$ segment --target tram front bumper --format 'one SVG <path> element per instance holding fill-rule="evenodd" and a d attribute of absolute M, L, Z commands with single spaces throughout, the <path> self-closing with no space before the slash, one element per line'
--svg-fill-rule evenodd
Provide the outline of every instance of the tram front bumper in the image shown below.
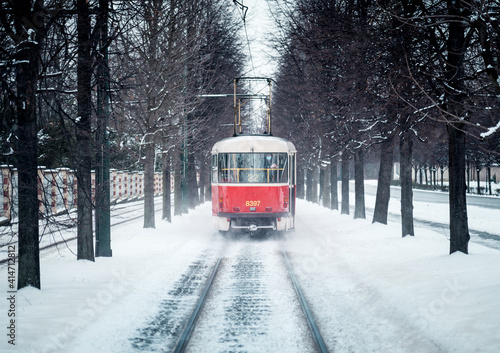
<path fill-rule="evenodd" d="M 232 223 L 231 224 L 230 228 L 239 229 L 247 229 L 252 232 L 254 232 L 258 230 L 259 229 L 269 229 L 276 230 L 276 226 L 274 225 L 257 225 L 252 223 L 247 226 L 245 225 L 239 226 Z"/>

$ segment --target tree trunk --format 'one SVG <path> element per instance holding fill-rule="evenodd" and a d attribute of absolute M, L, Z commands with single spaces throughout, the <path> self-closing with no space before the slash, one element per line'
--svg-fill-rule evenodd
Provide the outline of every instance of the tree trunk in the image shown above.
<path fill-rule="evenodd" d="M 174 157 L 173 161 L 174 167 L 174 215 L 183 215 L 182 196 L 182 154 L 179 150 L 174 150 Z"/>
<path fill-rule="evenodd" d="M 408 235 L 414 236 L 413 213 L 413 203 L 412 180 L 412 167 L 411 163 L 412 155 L 412 147 L 411 132 L 407 129 L 401 132 L 400 139 L 400 170 L 401 192 L 401 212 L 402 234 L 403 238 Z"/>
<path fill-rule="evenodd" d="M 212 197 L 212 168 L 211 164 L 212 162 L 213 161 L 209 160 L 205 164 L 205 169 L 204 178 L 205 192 L 205 197 L 204 201 L 206 202 L 211 201 Z"/>
<path fill-rule="evenodd" d="M 446 84 L 451 88 L 445 92 L 448 111 L 456 122 L 450 122 L 447 127 L 449 138 L 449 170 L 450 224 L 450 254 L 459 251 L 467 254 L 470 237 L 468 227 L 466 200 L 465 157 L 465 125 L 462 120 L 465 116 L 463 103 L 466 98 L 464 94 L 464 84 L 463 80 L 464 74 L 463 62 L 465 37 L 465 25 L 463 21 L 451 21 L 449 25 L 449 36 L 447 44 L 448 57 L 446 71 Z M 460 0 L 448 0 L 447 4 L 449 16 L 460 17 L 466 5 Z"/>
<path fill-rule="evenodd" d="M 349 207 L 349 159 L 346 152 L 342 153 L 341 175 L 342 179 L 341 184 L 342 182 L 341 189 L 342 194 L 341 207 L 341 214 L 349 215 L 350 212 Z"/>
<path fill-rule="evenodd" d="M 305 187 L 304 178 L 304 170 L 305 169 L 299 168 L 296 169 L 297 177 L 297 189 L 296 193 L 297 198 L 302 199 L 304 199 L 305 195 L 304 185 Z"/>
<path fill-rule="evenodd" d="M 313 169 L 307 169 L 306 182 L 306 200 L 308 201 L 312 201 L 313 197 Z"/>
<path fill-rule="evenodd" d="M 144 184 L 144 228 L 155 228 L 155 216 L 154 193 L 154 175 L 155 153 L 155 149 L 152 132 L 149 132 L 146 137 L 145 142 L 145 161 Z"/>
<path fill-rule="evenodd" d="M 440 166 L 440 176 L 441 174 L 440 180 L 441 190 L 444 191 L 444 167 L 442 166 Z"/>
<path fill-rule="evenodd" d="M 338 186 L 337 165 L 337 160 L 331 160 L 330 181 L 331 203 L 331 209 L 333 209 L 338 210 Z"/>
<path fill-rule="evenodd" d="M 200 173 L 199 171 L 200 176 L 199 187 L 198 185 L 200 195 L 199 200 L 200 203 L 202 203 L 209 200 L 206 199 L 206 194 L 208 194 L 207 185 L 207 177 L 209 174 L 209 169 L 207 163 L 203 163 L 200 163 Z"/>
<path fill-rule="evenodd" d="M 187 170 L 188 174 L 187 176 L 188 180 L 188 184 L 189 186 L 187 190 L 188 198 L 188 207 L 193 209 L 199 205 L 200 201 L 198 189 L 196 166 L 195 156 L 193 152 L 188 154 L 188 166 Z"/>
<path fill-rule="evenodd" d="M 382 144 L 381 149 L 380 166 L 378 179 L 376 199 L 372 223 L 378 223 L 387 224 L 388 213 L 388 209 L 390 198 L 390 189 L 392 176 L 393 160 L 393 156 L 394 138 L 391 136 L 387 141 Z"/>
<path fill-rule="evenodd" d="M 324 205 L 323 201 L 324 199 L 324 171 L 320 166 L 319 168 L 319 198 L 318 203 Z"/>
<path fill-rule="evenodd" d="M 490 195 L 492 195 L 491 174 L 491 168 L 489 164 L 487 167 L 487 177 L 488 193 Z"/>
<path fill-rule="evenodd" d="M 171 175 L 170 170 L 171 166 L 170 159 L 170 154 L 164 151 L 163 158 L 163 195 L 162 200 L 163 204 L 162 211 L 162 219 L 167 220 L 165 221 L 171 222 L 171 195 L 170 191 L 171 185 Z"/>
<path fill-rule="evenodd" d="M 470 182 L 471 180 L 471 172 L 470 161 L 468 161 L 466 162 L 467 170 L 467 190 L 470 194 L 471 192 Z"/>
<path fill-rule="evenodd" d="M 39 251 L 38 198 L 37 141 L 36 93 L 39 64 L 39 46 L 30 44 L 26 39 L 27 34 L 23 30 L 23 21 L 27 21 L 35 15 L 31 13 L 31 1 L 17 1 L 12 3 L 15 14 L 15 26 L 18 36 L 16 59 L 18 63 L 16 69 L 17 98 L 16 103 L 17 108 L 18 144 L 16 148 L 16 157 L 18 173 L 18 205 L 19 213 L 18 238 L 18 289 L 31 286 L 41 289 Z M 34 8 L 35 14 L 40 10 L 37 6 L 42 6 L 38 1 Z"/>
<path fill-rule="evenodd" d="M 331 179 L 330 176 L 330 169 L 328 165 L 325 168 L 324 172 L 323 183 L 323 206 L 331 209 L 331 204 L 330 195 L 331 191 L 330 184 Z"/>
<path fill-rule="evenodd" d="M 468 221 L 466 203 L 465 157 L 465 134 L 462 130 L 463 126 L 460 127 L 448 126 L 449 144 L 449 192 L 450 214 L 450 254 L 459 251 L 468 254 L 468 244 L 470 237 L 468 227 Z"/>
<path fill-rule="evenodd" d="M 480 170 L 481 170 L 479 165 L 476 165 L 476 169 L 477 185 L 477 195 L 481 195 L 480 182 Z"/>
<path fill-rule="evenodd" d="M 185 137 L 183 145 L 183 150 L 181 160 L 181 203 L 182 213 L 187 213 L 190 207 L 189 206 L 188 189 L 189 191 L 188 162 L 188 148 L 187 137 Z M 185 126 L 188 124 L 186 123 L 183 125 Z"/>
<path fill-rule="evenodd" d="M 78 179 L 78 201 L 77 210 L 78 216 L 77 239 L 77 259 L 82 259 L 94 261 L 94 251 L 92 217 L 92 188 L 91 171 L 92 165 L 91 142 L 91 110 L 92 106 L 91 97 L 91 86 L 92 68 L 90 32 L 91 32 L 89 9 L 89 3 L 85 0 L 77 0 L 78 61 L 77 70 L 78 91 L 77 95 L 78 107 L 78 117 L 76 127 L 76 134 L 78 154 L 77 181 Z"/>
<path fill-rule="evenodd" d="M 108 132 L 110 107 L 109 84 L 110 80 L 110 76 L 108 60 L 108 24 L 109 4 L 109 0 L 99 0 L 99 14 L 96 26 L 99 30 L 99 54 L 97 57 L 97 70 L 98 74 L 97 83 L 97 123 L 96 140 L 97 144 L 96 163 L 95 194 L 95 234 L 96 242 L 95 250 L 96 256 L 104 256 L 108 257 L 112 256 L 111 244 L 110 201 L 110 148 Z"/>
<path fill-rule="evenodd" d="M 318 198 L 319 175 L 319 166 L 315 165 L 314 164 L 312 171 L 312 196 L 311 201 L 314 203 L 319 203 Z"/>
<path fill-rule="evenodd" d="M 364 219 L 366 218 L 365 211 L 365 206 L 364 183 L 364 153 L 362 150 L 358 149 L 355 154 L 355 207 L 354 218 L 357 219 L 361 218 Z"/>

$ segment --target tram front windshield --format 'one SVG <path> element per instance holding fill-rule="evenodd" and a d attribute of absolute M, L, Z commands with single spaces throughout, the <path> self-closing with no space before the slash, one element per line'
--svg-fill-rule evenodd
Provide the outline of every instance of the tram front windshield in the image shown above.
<path fill-rule="evenodd" d="M 221 183 L 284 183 L 288 182 L 288 158 L 287 153 L 220 153 L 218 156 L 218 181 Z"/>

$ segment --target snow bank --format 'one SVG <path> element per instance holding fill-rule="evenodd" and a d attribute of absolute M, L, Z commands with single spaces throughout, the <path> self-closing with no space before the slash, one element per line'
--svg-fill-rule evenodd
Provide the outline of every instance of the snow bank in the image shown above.
<path fill-rule="evenodd" d="M 500 292 L 500 251 L 470 243 L 470 255 L 458 253 L 449 256 L 449 241 L 442 232 L 429 229 L 416 228 L 416 237 L 401 238 L 400 224 L 372 224 L 367 220 L 355 220 L 310 203 L 299 203 L 298 212 L 307 215 L 301 218 L 301 229 L 288 238 L 302 280 L 308 285 L 309 299 L 326 330 L 330 344 L 341 351 L 386 351 L 421 352 L 440 351 L 467 352 L 475 351 L 488 352 L 500 352 L 500 307 L 498 300 Z M 338 307 L 351 303 L 349 315 Z M 396 341 L 388 331 L 398 332 L 400 339 Z M 355 337 L 362 337 L 360 345 L 355 344 Z M 345 296 L 358 298 L 346 300 Z M 339 313 L 343 320 L 336 318 Z M 333 298 L 328 301 L 325 296 Z"/>

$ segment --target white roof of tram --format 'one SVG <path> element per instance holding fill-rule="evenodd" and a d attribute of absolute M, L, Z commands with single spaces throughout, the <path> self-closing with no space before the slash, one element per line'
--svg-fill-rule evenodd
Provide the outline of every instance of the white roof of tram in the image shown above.
<path fill-rule="evenodd" d="M 212 147 L 212 153 L 225 153 L 232 152 L 236 153 L 267 152 L 288 152 L 295 153 L 297 148 L 289 141 L 282 138 L 265 135 L 238 135 L 238 136 L 227 138 L 219 141 Z"/>

